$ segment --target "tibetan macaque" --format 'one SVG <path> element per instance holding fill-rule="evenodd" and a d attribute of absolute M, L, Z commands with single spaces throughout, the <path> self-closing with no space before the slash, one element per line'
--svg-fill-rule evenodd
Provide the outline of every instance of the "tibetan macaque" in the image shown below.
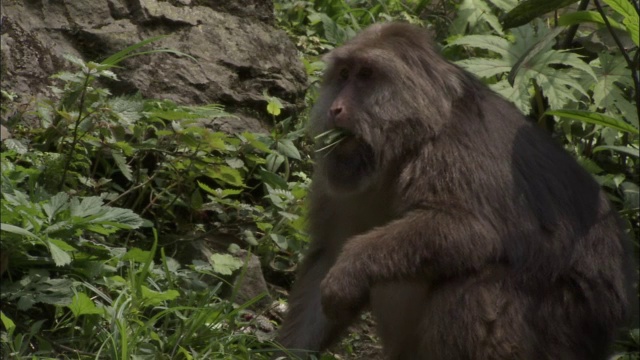
<path fill-rule="evenodd" d="M 412 25 L 395 23 L 372 26 L 326 56 L 328 66 L 318 102 L 313 109 L 310 129 L 314 136 L 333 129 L 344 134 L 341 142 L 317 156 L 310 201 L 309 225 L 312 242 L 289 299 L 290 309 L 279 332 L 278 342 L 300 356 L 329 347 L 363 309 L 369 308 L 375 316 L 386 356 L 390 359 L 486 360 L 491 359 L 606 359 L 617 328 L 629 315 L 633 272 L 629 242 L 613 207 L 592 177 L 550 137 L 510 104 L 471 75 L 438 55 L 425 31 Z"/>

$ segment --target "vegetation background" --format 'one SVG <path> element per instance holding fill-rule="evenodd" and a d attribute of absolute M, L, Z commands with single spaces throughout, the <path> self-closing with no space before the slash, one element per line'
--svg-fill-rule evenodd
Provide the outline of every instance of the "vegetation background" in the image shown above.
<path fill-rule="evenodd" d="M 227 116 L 219 105 L 184 106 L 168 100 L 113 96 L 99 83 L 102 78 L 118 81 L 112 69 L 131 56 L 153 56 L 154 52 L 174 52 L 166 49 L 153 50 L 154 37 L 106 58 L 88 62 L 68 56 L 77 71 L 56 73 L 51 77 L 59 98 L 30 104 L 30 108 L 17 110 L 11 105 L 16 95 L 2 88 L 2 122 L 13 135 L 3 141 L 0 155 L 2 176 L 0 270 L 2 279 L 0 340 L 4 359 L 267 359 L 278 312 L 251 310 L 260 297 L 238 304 L 233 278 L 246 271 L 245 251 L 258 255 L 269 282 L 287 288 L 308 241 L 304 231 L 305 202 L 314 152 L 304 130 L 307 114 L 282 119 L 280 100 L 264 93 L 264 110 L 274 118 L 270 134 L 217 132 L 198 125 L 198 119 Z M 326 0 L 310 1 L 274 0 L 278 25 L 287 31 L 296 44 L 310 80 L 306 101 L 313 105 L 322 71 L 321 56 L 372 23 L 393 20 L 415 23 L 431 28 L 446 57 L 483 79 L 493 89 L 513 102 L 573 154 L 604 188 L 628 226 L 637 256 L 639 228 L 639 38 L 638 1 L 630 0 Z M 199 261 L 183 262 L 178 255 L 185 242 L 212 232 L 237 234 L 243 241 Z M 367 328 L 359 328 L 324 359 L 364 357 L 363 343 L 376 343 Z M 638 327 L 622 330 L 614 359 L 639 359 L 640 334 Z"/>

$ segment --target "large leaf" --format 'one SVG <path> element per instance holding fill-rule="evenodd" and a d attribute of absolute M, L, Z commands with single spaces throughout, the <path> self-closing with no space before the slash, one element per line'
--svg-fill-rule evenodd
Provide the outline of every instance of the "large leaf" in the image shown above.
<path fill-rule="evenodd" d="M 134 125 L 141 119 L 144 106 L 144 102 L 141 98 L 128 96 L 130 97 L 114 97 L 109 99 L 107 103 L 108 108 L 117 116 L 121 124 L 129 127 Z"/>
<path fill-rule="evenodd" d="M 70 264 L 72 260 L 69 254 L 54 243 L 50 241 L 47 241 L 47 244 L 55 264 L 58 267 Z"/>
<path fill-rule="evenodd" d="M 559 27 L 546 34 L 544 37 L 543 37 L 535 44 L 531 47 L 521 56 L 513 67 L 510 71 L 508 78 L 509 83 L 513 85 L 515 80 L 516 76 L 522 67 L 529 63 L 533 58 L 539 55 L 544 51 L 548 50 L 553 41 L 560 33 L 563 29 Z"/>
<path fill-rule="evenodd" d="M 593 153 L 594 153 L 606 150 L 610 150 L 626 154 L 635 157 L 640 157 L 640 151 L 637 147 L 625 146 L 603 145 L 602 146 L 598 146 L 593 149 Z"/>
<path fill-rule="evenodd" d="M 68 307 L 76 318 L 82 315 L 102 314 L 103 310 L 99 309 L 91 299 L 89 296 L 82 292 L 76 294 L 73 298 L 71 304 L 68 305 Z"/>
<path fill-rule="evenodd" d="M 20 227 L 13 225 L 4 223 L 0 223 L 0 230 L 31 238 L 37 239 L 39 240 L 40 238 L 31 232 L 21 227 Z"/>
<path fill-rule="evenodd" d="M 290 158 L 297 159 L 295 160 L 300 160 L 301 158 L 300 154 L 298 150 L 291 140 L 285 139 L 280 139 L 277 143 L 277 149 L 279 153 L 285 155 Z"/>
<path fill-rule="evenodd" d="M 518 0 L 489 0 L 493 5 L 497 7 L 503 11 L 509 11 L 513 9 L 518 4 Z"/>
<path fill-rule="evenodd" d="M 556 110 L 552 111 L 547 111 L 546 114 L 558 116 L 576 120 L 591 124 L 604 126 L 632 134 L 640 134 L 640 130 L 625 122 L 603 114 L 588 111 L 578 110 Z"/>
<path fill-rule="evenodd" d="M 54 219 L 60 212 L 65 211 L 69 208 L 69 198 L 68 194 L 64 192 L 61 192 L 49 198 L 51 199 L 46 203 L 42 204 L 42 208 L 47 216 L 49 223 L 52 223 Z"/>
<path fill-rule="evenodd" d="M 474 28 L 482 26 L 484 29 L 487 24 L 498 34 L 503 34 L 503 30 L 498 19 L 487 2 L 483 0 L 463 0 L 458 6 L 456 18 L 454 20 L 450 28 L 450 34 L 454 35 L 467 33 L 468 28 L 473 32 Z"/>
<path fill-rule="evenodd" d="M 243 262 L 240 260 L 228 254 L 220 254 L 216 253 L 211 255 L 209 259 L 214 271 L 222 275 L 231 275 L 233 271 L 237 270 L 243 266 Z"/>
<path fill-rule="evenodd" d="M 593 60 L 590 64 L 593 67 L 597 77 L 597 81 L 593 89 L 593 98 L 595 105 L 599 108 L 603 108 L 611 111 L 616 104 L 625 100 L 624 93 L 617 84 L 621 84 L 629 87 L 633 86 L 632 81 L 626 62 L 622 56 L 618 55 L 612 55 L 604 52 L 599 55 L 598 59 Z M 634 113 L 628 115 L 636 114 Z"/>
<path fill-rule="evenodd" d="M 111 207 L 104 205 L 102 197 L 85 197 L 80 199 L 76 198 L 72 198 L 70 204 L 70 213 L 75 224 L 81 224 L 85 225 L 89 224 L 103 226 L 110 228 L 114 227 L 119 228 L 135 229 L 142 225 L 142 219 L 135 213 L 129 209 Z M 95 231 L 95 229 L 90 230 Z"/>
<path fill-rule="evenodd" d="M 592 79 L 596 78 L 593 69 L 576 54 L 552 49 L 553 40 L 560 30 L 549 31 L 543 21 L 538 21 L 533 25 L 527 25 L 512 30 L 514 41 L 510 42 L 498 36 L 484 35 L 476 35 L 466 36 L 455 40 L 450 45 L 463 45 L 488 50 L 496 54 L 499 58 L 472 58 L 456 62 L 461 66 L 479 76 L 497 76 L 500 81 L 491 85 L 493 89 L 512 101 L 525 113 L 530 112 L 530 105 L 528 100 L 530 96 L 531 80 L 535 80 L 547 97 L 552 108 L 561 108 L 568 103 L 576 100 L 575 91 L 587 96 L 586 91 L 579 80 L 583 78 L 585 73 Z M 512 71 L 509 78 L 513 81 L 512 87 L 501 81 L 500 76 L 508 73 L 507 68 Z M 499 69 L 505 70 L 503 74 L 499 73 Z"/>
<path fill-rule="evenodd" d="M 562 26 L 568 26 L 585 23 L 594 23 L 604 25 L 605 22 L 601 14 L 595 11 L 577 11 L 575 12 L 571 12 L 563 15 L 558 18 L 558 24 Z M 616 28 L 625 32 L 626 28 L 622 25 L 609 17 L 607 18 L 612 27 Z"/>
<path fill-rule="evenodd" d="M 524 25 L 537 18 L 545 14 L 556 10 L 575 3 L 578 1 L 574 0 L 525 0 L 521 2 L 514 8 L 500 19 L 503 25 L 504 29 L 515 28 Z"/>
<path fill-rule="evenodd" d="M 173 300 L 179 297 L 180 293 L 176 290 L 171 289 L 163 292 L 154 291 L 146 286 L 142 285 L 141 288 L 141 294 L 145 302 L 151 305 L 158 305 L 165 301 Z"/>
<path fill-rule="evenodd" d="M 218 164 L 210 166 L 210 168 L 206 174 L 210 177 L 221 181 L 226 184 L 238 187 L 244 187 L 243 177 L 238 170 L 225 165 Z"/>
<path fill-rule="evenodd" d="M 640 16 L 638 15 L 638 11 L 634 6 L 630 0 L 602 0 L 607 4 L 613 9 L 620 14 L 624 16 L 623 24 L 626 26 L 628 32 L 636 46 L 640 46 Z"/>
<path fill-rule="evenodd" d="M 122 174 L 127 180 L 132 181 L 133 179 L 133 174 L 130 165 L 126 163 L 126 158 L 116 150 L 117 151 L 112 151 L 112 153 L 111 154 L 117 166 L 120 170 Z"/>
<path fill-rule="evenodd" d="M 458 45 L 465 46 L 471 46 L 471 47 L 483 49 L 491 51 L 501 55 L 502 59 L 508 62 L 519 57 L 518 53 L 513 51 L 512 44 L 507 40 L 501 37 L 493 35 L 469 35 L 458 38 L 446 46 Z"/>
<path fill-rule="evenodd" d="M 4 327 L 6 329 L 10 336 L 12 335 L 16 327 L 15 323 L 8 317 L 2 312 L 0 310 L 0 320 L 1 320 Z"/>

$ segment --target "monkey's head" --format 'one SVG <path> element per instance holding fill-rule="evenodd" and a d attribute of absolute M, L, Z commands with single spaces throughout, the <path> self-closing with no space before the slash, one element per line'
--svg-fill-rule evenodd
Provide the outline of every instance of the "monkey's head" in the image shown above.
<path fill-rule="evenodd" d="M 397 176 L 397 166 L 437 136 L 448 120 L 452 101 L 462 95 L 461 70 L 446 61 L 434 50 L 428 33 L 408 24 L 392 23 L 373 25 L 342 46 L 325 56 L 328 65 L 319 98 L 312 112 L 310 128 L 313 136 L 332 129 L 340 129 L 347 137 L 325 154 L 319 153 L 316 172 L 325 177 L 331 190 L 338 193 L 358 193 L 377 185 L 388 176 Z"/>

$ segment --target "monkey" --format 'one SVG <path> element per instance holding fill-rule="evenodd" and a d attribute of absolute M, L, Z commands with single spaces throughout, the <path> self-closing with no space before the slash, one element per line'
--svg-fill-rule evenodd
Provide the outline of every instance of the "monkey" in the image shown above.
<path fill-rule="evenodd" d="M 289 308 L 277 336 L 278 343 L 299 357 L 331 347 L 364 309 L 372 310 L 387 359 L 485 360 L 490 359 L 606 359 L 618 328 L 630 315 L 633 272 L 630 243 L 623 224 L 596 181 L 553 138 L 525 117 L 518 109 L 472 75 L 441 56 L 424 28 L 404 23 L 373 24 L 324 58 L 328 65 L 316 104 L 311 111 L 309 130 L 313 136 L 334 129 L 345 135 L 341 142 L 315 158 L 309 201 L 308 225 L 311 242 L 289 297 Z"/>

